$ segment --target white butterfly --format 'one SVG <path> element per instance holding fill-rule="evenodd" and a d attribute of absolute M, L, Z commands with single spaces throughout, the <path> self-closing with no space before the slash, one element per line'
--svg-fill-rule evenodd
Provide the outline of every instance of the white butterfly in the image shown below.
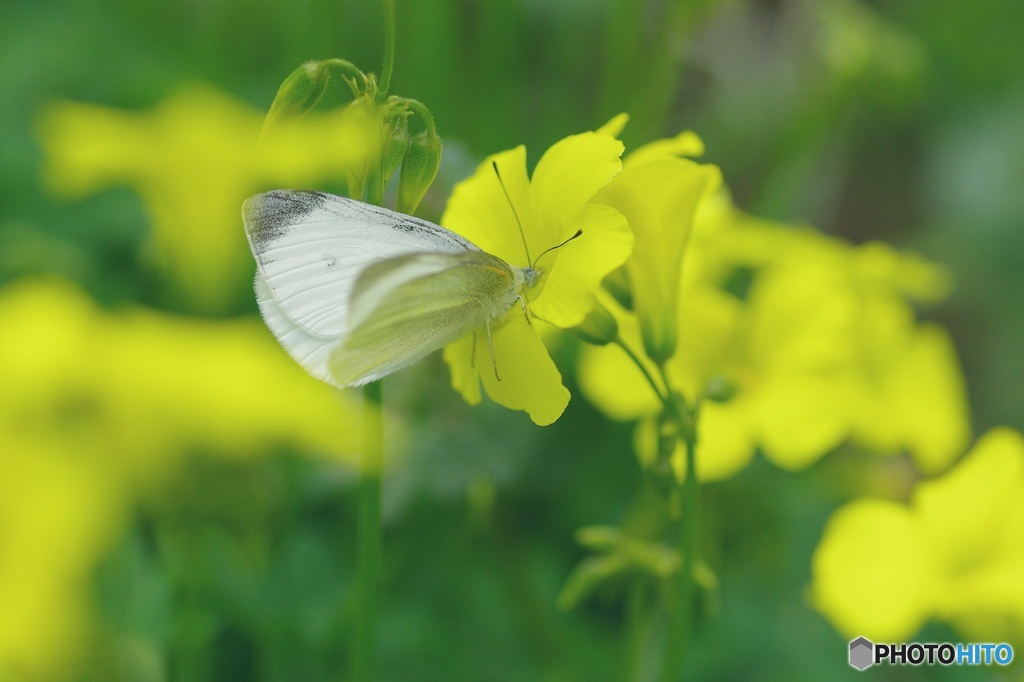
<path fill-rule="evenodd" d="M 258 265 L 254 286 L 261 312 L 269 328 L 292 357 L 314 376 L 338 386 L 356 386 L 371 382 L 408 365 L 451 342 L 485 328 L 489 335 L 491 322 L 503 316 L 518 299 L 526 309 L 523 291 L 537 282 L 540 273 L 533 267 L 519 268 L 481 250 L 462 237 L 436 224 L 362 202 L 315 191 L 276 190 L 248 198 L 242 208 L 245 231 Z"/>

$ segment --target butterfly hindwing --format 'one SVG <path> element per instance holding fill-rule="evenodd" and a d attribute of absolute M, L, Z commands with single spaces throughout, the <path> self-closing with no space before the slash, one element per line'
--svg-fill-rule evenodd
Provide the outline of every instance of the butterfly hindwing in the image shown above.
<path fill-rule="evenodd" d="M 521 277 L 512 268 L 496 257 L 477 251 L 458 254 L 424 253 L 399 257 L 371 266 L 358 279 L 352 296 L 350 312 L 351 327 L 342 342 L 330 351 L 329 370 L 334 380 L 344 385 L 357 385 L 371 381 L 404 367 L 449 343 L 484 326 L 486 322 L 504 314 L 516 299 Z"/>

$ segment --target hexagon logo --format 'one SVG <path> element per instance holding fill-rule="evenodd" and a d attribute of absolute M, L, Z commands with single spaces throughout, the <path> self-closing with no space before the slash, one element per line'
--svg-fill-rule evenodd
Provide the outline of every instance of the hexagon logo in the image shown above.
<path fill-rule="evenodd" d="M 873 665 L 873 643 L 862 636 L 849 643 L 849 664 L 853 667 L 861 671 Z"/>

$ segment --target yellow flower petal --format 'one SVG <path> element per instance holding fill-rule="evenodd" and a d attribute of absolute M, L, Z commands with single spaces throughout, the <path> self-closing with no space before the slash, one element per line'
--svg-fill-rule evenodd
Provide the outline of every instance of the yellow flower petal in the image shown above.
<path fill-rule="evenodd" d="M 480 383 L 475 363 L 475 346 L 481 341 L 473 335 L 469 335 L 446 346 L 443 351 L 443 359 L 449 367 L 452 386 L 470 406 L 480 404 L 482 397 Z M 489 366 L 490 360 L 488 356 L 487 361 Z"/>
<path fill-rule="evenodd" d="M 964 449 L 970 436 L 969 412 L 966 402 L 964 382 L 953 345 L 947 333 L 936 325 L 924 325 L 896 369 L 893 390 L 896 395 L 894 408 L 899 416 L 903 443 L 910 451 L 916 464 L 926 473 L 934 473 L 945 469 Z"/>
<path fill-rule="evenodd" d="M 3 606 L 3 617 L 0 621 L 0 679 L 71 680 L 73 667 L 94 640 L 94 606 L 91 594 L 84 587 L 91 584 L 92 572 L 127 524 L 128 493 L 121 488 L 119 473 L 103 466 L 101 457 L 88 445 L 69 437 L 64 444 L 56 433 L 26 438 L 0 423 L 0 602 Z M 24 675 L 6 676 L 15 670 Z"/>
<path fill-rule="evenodd" d="M 792 375 L 781 375 L 767 378 L 757 389 L 756 401 L 751 410 L 765 455 L 772 462 L 785 469 L 796 470 L 804 468 L 835 448 L 842 442 L 850 427 L 850 408 L 842 387 L 824 377 Z"/>
<path fill-rule="evenodd" d="M 552 245 L 540 238 L 531 203 L 530 185 L 526 169 L 526 148 L 521 145 L 513 149 L 498 153 L 487 158 L 470 177 L 455 187 L 441 220 L 441 224 L 467 238 L 484 251 L 500 258 L 513 265 L 524 267 L 529 264 L 523 243 L 523 234 L 527 237 L 532 257 L 536 257 L 545 248 Z M 500 183 L 491 162 L 497 163 L 501 176 Z M 502 189 L 501 182 L 506 187 L 508 198 Z"/>
<path fill-rule="evenodd" d="M 596 130 L 595 132 L 613 137 L 618 138 L 628 122 L 630 117 L 628 113 L 623 112 L 616 115 L 611 119 Z"/>
<path fill-rule="evenodd" d="M 589 401 L 610 418 L 627 421 L 655 415 L 661 410 L 661 403 L 650 385 L 624 351 L 613 343 L 605 346 L 587 346 L 581 354 L 578 378 L 581 388 Z"/>
<path fill-rule="evenodd" d="M 673 158 L 661 158 L 626 169 L 596 196 L 594 201 L 612 206 L 625 215 L 635 235 L 634 253 L 628 264 L 633 285 L 634 307 L 640 317 L 646 350 L 652 359 L 663 362 L 673 355 L 675 348 L 677 325 L 676 317 L 683 254 L 698 203 L 721 181 L 717 167 L 700 165 L 688 160 Z"/>
<path fill-rule="evenodd" d="M 679 337 L 677 352 L 668 363 L 668 371 L 675 388 L 691 401 L 703 396 L 709 380 L 716 376 L 728 377 L 733 373 L 740 358 L 737 340 L 737 329 L 742 312 L 742 306 L 739 300 L 714 286 L 702 286 L 684 292 L 680 297 L 678 320 L 679 329 L 684 330 Z"/>
<path fill-rule="evenodd" d="M 1008 509 L 1024 492 L 1024 440 L 1019 433 L 1004 428 L 994 430 L 985 435 L 956 467 L 944 476 L 919 484 L 913 495 L 913 507 L 918 510 L 936 550 L 949 565 L 974 565 L 992 550 Z"/>
<path fill-rule="evenodd" d="M 958 466 L 942 477 L 920 483 L 912 493 L 910 507 L 867 500 L 849 505 L 834 516 L 814 557 L 814 588 L 816 604 L 843 632 L 896 641 L 908 639 L 927 617 L 939 617 L 953 625 L 971 641 L 1012 641 L 1024 634 L 1024 586 L 1020 579 L 1024 566 L 1024 547 L 1019 540 L 1024 534 L 1024 437 L 1011 429 L 997 429 L 984 436 Z M 886 626 L 874 634 L 868 628 Z"/>
<path fill-rule="evenodd" d="M 704 143 L 698 135 L 691 131 L 684 131 L 672 138 L 661 139 L 644 145 L 629 153 L 624 161 L 624 167 L 629 167 L 649 162 L 658 158 L 683 156 L 694 158 L 702 156 L 705 150 Z"/>
<path fill-rule="evenodd" d="M 542 426 L 551 424 L 561 416 L 570 398 L 568 390 L 562 385 L 561 376 L 543 344 L 538 333 L 518 308 L 514 308 L 497 329 L 492 324 L 491 337 L 494 355 L 493 364 L 485 331 L 481 330 L 473 334 L 445 348 L 444 357 L 451 369 L 453 385 L 471 405 L 480 402 L 480 383 L 493 401 L 510 409 L 526 411 L 535 423 Z"/>
<path fill-rule="evenodd" d="M 492 157 L 478 168 L 474 175 L 456 188 L 441 223 L 516 267 L 535 266 L 541 277 L 524 293 L 536 318 L 565 328 L 580 324 L 595 304 L 601 280 L 628 258 L 632 236 L 622 216 L 609 207 L 584 205 L 621 167 L 622 143 L 602 133 L 588 132 L 563 139 L 548 150 L 537 165 L 532 182 L 526 175 L 525 150 L 521 147 Z M 471 403 L 480 401 L 480 384 L 492 399 L 509 408 L 526 410 L 537 424 L 551 424 L 564 410 L 569 394 L 537 333 L 518 312 L 511 312 L 500 325 L 492 324 L 493 347 L 501 380 L 480 368 L 492 363 L 479 332 L 446 348 L 445 357 L 452 369 L 453 386 Z M 497 161 L 508 197 L 492 167 L 491 158 Z M 560 247 L 582 229 L 581 236 Z"/>
<path fill-rule="evenodd" d="M 620 156 L 623 150 L 622 142 L 603 134 L 592 132 L 585 132 L 562 139 L 547 150 L 536 166 L 530 188 L 536 214 L 540 219 L 541 236 L 547 240 L 546 248 L 554 245 L 571 236 L 575 228 L 569 225 L 570 216 L 586 203 L 621 170 Z"/>
<path fill-rule="evenodd" d="M 862 635 L 877 641 L 906 641 L 918 631 L 930 614 L 935 584 L 933 561 L 916 520 L 902 505 L 876 500 L 865 500 L 846 505 L 831 517 L 812 559 L 813 584 L 812 589 L 814 605 L 843 633 L 850 638 Z"/>
<path fill-rule="evenodd" d="M 594 296 L 605 276 L 626 262 L 633 246 L 633 235 L 622 215 L 610 207 L 592 204 L 581 207 L 564 222 L 573 235 L 578 228 L 583 234 L 563 247 L 544 256 L 537 265 L 551 273 L 546 277 L 541 290 L 531 305 L 531 310 L 539 317 L 565 329 L 579 324 L 594 305 Z"/>
<path fill-rule="evenodd" d="M 347 111 L 308 114 L 260 149 L 256 145 L 264 114 L 212 88 L 192 85 L 171 94 L 154 109 L 138 112 L 65 102 L 49 105 L 40 115 L 38 134 L 46 154 L 44 175 L 47 187 L 55 194 L 77 198 L 120 184 L 131 186 L 143 200 L 151 221 L 153 254 L 190 305 L 216 312 L 248 286 L 253 266 L 239 222 L 239 206 L 247 196 L 272 186 L 313 186 L 344 174 L 351 166 L 364 164 L 368 149 L 363 130 Z"/>
<path fill-rule="evenodd" d="M 747 466 L 752 459 L 755 451 L 755 445 L 747 425 L 743 423 L 742 407 L 735 401 L 724 404 L 709 402 L 704 402 L 699 413 L 696 461 L 698 480 L 705 482 L 725 480 L 733 476 Z M 685 453 L 681 446 L 675 454 L 675 461 L 683 464 L 677 469 L 685 475 Z"/>

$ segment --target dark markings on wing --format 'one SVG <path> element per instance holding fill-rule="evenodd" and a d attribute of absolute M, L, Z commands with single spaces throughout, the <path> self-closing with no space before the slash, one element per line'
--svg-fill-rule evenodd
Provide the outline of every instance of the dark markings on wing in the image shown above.
<path fill-rule="evenodd" d="M 381 207 L 345 198 L 339 197 L 337 199 L 351 207 L 352 212 L 374 217 L 366 220 L 401 233 L 426 233 L 438 241 L 449 245 L 454 248 L 478 251 L 477 247 L 467 240 L 445 228 L 416 217 L 400 213 Z"/>
<path fill-rule="evenodd" d="M 428 235 L 441 247 L 447 246 L 451 250 L 479 250 L 475 245 L 449 230 L 421 219 L 355 200 L 310 190 L 274 190 L 250 198 L 243 204 L 243 213 L 250 238 L 257 253 L 263 253 L 276 241 L 285 235 L 292 226 L 304 222 L 309 214 L 318 209 L 337 216 L 339 220 L 363 223 L 402 234 Z"/>
<path fill-rule="evenodd" d="M 272 243 L 284 235 L 289 227 L 302 221 L 303 217 L 326 204 L 329 196 L 321 192 L 309 191 L 274 190 L 248 199 L 243 205 L 243 213 L 254 245 L 259 252 L 263 251 Z"/>

